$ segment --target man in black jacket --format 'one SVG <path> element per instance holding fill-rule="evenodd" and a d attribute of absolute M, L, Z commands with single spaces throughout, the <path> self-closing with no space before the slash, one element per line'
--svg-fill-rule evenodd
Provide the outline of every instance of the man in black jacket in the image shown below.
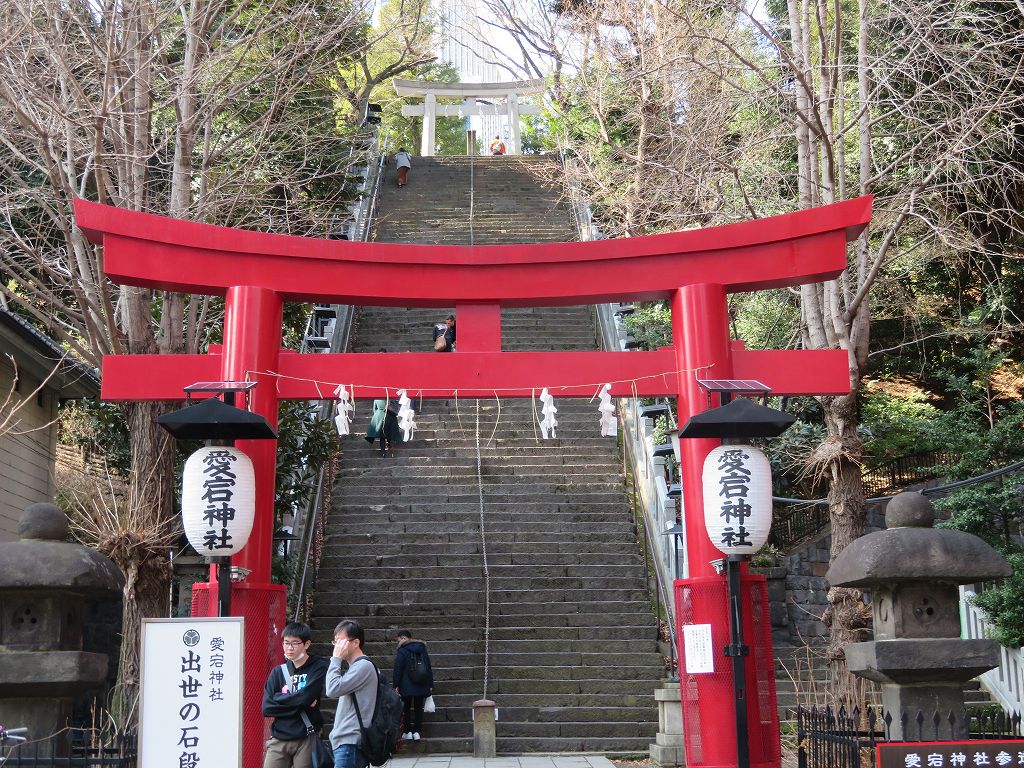
<path fill-rule="evenodd" d="M 265 685 L 262 712 L 264 716 L 274 718 L 271 728 L 272 738 L 266 743 L 264 768 L 311 768 L 312 762 L 307 733 L 307 726 L 302 717 L 303 713 L 317 734 L 323 723 L 319 702 L 323 695 L 328 662 L 323 658 L 309 655 L 308 650 L 311 643 L 311 633 L 307 624 L 291 623 L 284 628 L 282 643 L 287 673 L 279 666 L 271 670 Z"/>

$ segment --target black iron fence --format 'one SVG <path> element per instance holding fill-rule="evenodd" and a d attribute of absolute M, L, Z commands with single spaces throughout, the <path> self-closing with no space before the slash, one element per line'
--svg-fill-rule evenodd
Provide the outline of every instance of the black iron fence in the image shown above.
<path fill-rule="evenodd" d="M 863 472 L 862 478 L 865 494 L 870 497 L 901 491 L 912 485 L 935 479 L 941 476 L 943 467 L 947 467 L 957 463 L 961 457 L 957 454 L 947 451 L 930 451 L 899 457 L 873 467 L 866 468 Z"/>
<path fill-rule="evenodd" d="M 23 744 L 7 743 L 0 746 L 0 768 L 11 768 L 45 766 L 56 768 L 136 768 L 137 738 L 135 732 L 122 732 L 112 729 L 82 728 L 68 728 L 51 736 L 34 740 L 29 733 L 29 740 Z"/>
<path fill-rule="evenodd" d="M 798 768 L 875 768 L 876 744 L 891 741 L 947 741 L 960 724 L 967 720 L 970 739 L 1022 740 L 1020 713 L 1009 715 L 1000 710 L 961 710 L 957 712 L 902 712 L 897 724 L 891 714 L 871 708 L 849 712 L 841 707 L 837 709 L 799 706 L 797 712 Z M 902 732 L 902 739 L 893 737 Z"/>

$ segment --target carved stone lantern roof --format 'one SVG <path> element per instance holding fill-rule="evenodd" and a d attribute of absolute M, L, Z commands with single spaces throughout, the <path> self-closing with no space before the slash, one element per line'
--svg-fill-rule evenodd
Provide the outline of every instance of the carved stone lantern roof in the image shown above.
<path fill-rule="evenodd" d="M 1010 565 L 995 549 L 978 537 L 961 531 L 933 528 L 934 514 L 930 501 L 920 493 L 906 492 L 896 495 L 889 503 L 886 510 L 886 530 L 870 533 L 856 540 L 846 547 L 833 563 L 825 577 L 831 585 L 839 587 L 855 587 L 916 582 L 943 582 L 949 584 L 967 584 L 1009 576 L 1012 572 Z"/>
<path fill-rule="evenodd" d="M 53 504 L 37 503 L 28 507 L 20 518 L 17 531 L 22 540 L 0 544 L 0 590 L 54 589 L 96 596 L 97 591 L 120 592 L 124 583 L 123 574 L 109 558 L 91 548 L 65 541 L 69 531 L 67 516 Z"/>

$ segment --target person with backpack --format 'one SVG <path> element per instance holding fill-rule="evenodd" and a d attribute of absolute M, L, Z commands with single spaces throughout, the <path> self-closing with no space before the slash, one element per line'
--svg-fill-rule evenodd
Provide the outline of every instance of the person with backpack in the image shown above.
<path fill-rule="evenodd" d="M 368 724 L 377 704 L 377 671 L 375 666 L 363 652 L 364 628 L 355 620 L 343 620 L 334 629 L 333 651 L 326 674 L 326 696 L 339 699 L 333 725 L 329 736 L 335 759 L 335 768 L 363 768 L 366 764 L 356 755 L 361 738 L 360 718 Z M 342 672 L 342 662 L 346 662 L 349 668 Z"/>
<path fill-rule="evenodd" d="M 393 672 L 393 681 L 404 705 L 405 740 L 420 740 L 422 727 L 425 699 L 431 695 L 434 683 L 430 659 L 425 643 L 413 638 L 409 630 L 401 630 L 395 634 L 398 643 Z"/>
<path fill-rule="evenodd" d="M 282 644 L 285 663 L 272 669 L 265 684 L 262 711 L 264 716 L 274 718 L 271 728 L 271 738 L 266 744 L 263 768 L 311 768 L 312 758 L 308 732 L 318 733 L 324 722 L 318 705 L 322 698 L 328 665 L 327 659 L 307 654 L 312 640 L 310 628 L 303 623 L 289 623 L 283 630 Z"/>

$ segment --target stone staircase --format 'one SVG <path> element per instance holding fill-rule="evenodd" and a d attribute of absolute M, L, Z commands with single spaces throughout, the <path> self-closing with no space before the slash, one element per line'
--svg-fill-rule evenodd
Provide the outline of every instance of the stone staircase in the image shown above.
<path fill-rule="evenodd" d="M 540 441 L 531 401 L 453 399 L 421 402 L 414 441 L 397 448 L 395 457 L 382 457 L 358 436 L 345 443 L 332 501 L 313 612 L 314 639 L 323 653 L 337 619 L 353 616 L 367 625 L 367 653 L 390 675 L 395 631 L 404 627 L 427 643 L 434 667 L 437 713 L 426 716 L 422 741 L 405 744 L 405 752 L 472 752 L 472 702 L 486 696 L 498 704 L 497 747 L 501 753 L 588 751 L 645 753 L 658 727 L 653 692 L 663 676 L 662 657 L 656 652 L 657 624 L 622 477 L 622 459 L 615 440 L 600 437 L 595 403 L 558 399 L 558 439 Z M 468 243 L 468 177 L 472 171 L 475 187 L 473 242 L 568 241 L 574 231 L 557 186 L 538 185 L 534 177 L 558 178 L 552 158 L 498 157 L 470 158 L 416 158 L 408 186 L 398 191 L 390 174 L 380 201 L 377 239 L 397 242 Z M 595 348 L 595 320 L 589 307 L 504 310 L 502 317 L 504 346 L 509 350 Z M 362 308 L 356 322 L 354 351 L 431 350 L 431 327 L 452 309 Z M 357 405 L 355 429 L 360 429 L 371 413 L 365 400 Z M 489 624 L 490 645 L 485 655 L 485 627 Z"/>
<path fill-rule="evenodd" d="M 375 237 L 377 241 L 430 244 L 485 244 L 563 242 L 577 239 L 571 213 L 562 200 L 561 170 L 556 157 L 549 155 L 509 155 L 505 156 L 414 158 L 407 186 L 398 190 L 393 165 L 388 166 L 378 200 Z"/>

